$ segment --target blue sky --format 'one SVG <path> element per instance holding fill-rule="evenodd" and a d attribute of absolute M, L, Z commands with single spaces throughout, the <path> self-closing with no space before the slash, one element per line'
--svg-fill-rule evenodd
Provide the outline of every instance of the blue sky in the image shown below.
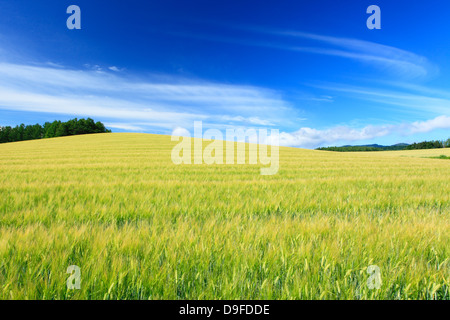
<path fill-rule="evenodd" d="M 323 1 L 196 1 L 136 1 L 29 1 L 0 1 L 0 125 L 32 124 L 59 119 L 90 117 L 103 122 L 116 133 L 124 131 L 169 134 L 182 128 L 192 131 L 194 121 L 203 121 L 203 128 L 271 128 L 280 130 L 282 145 L 310 148 L 329 145 L 412 142 L 430 139 L 446 139 L 450 137 L 450 40 L 449 1 Z M 73 3 L 81 8 L 81 30 L 67 30 L 67 7 Z M 381 30 L 368 30 L 366 8 L 373 3 L 381 8 Z"/>

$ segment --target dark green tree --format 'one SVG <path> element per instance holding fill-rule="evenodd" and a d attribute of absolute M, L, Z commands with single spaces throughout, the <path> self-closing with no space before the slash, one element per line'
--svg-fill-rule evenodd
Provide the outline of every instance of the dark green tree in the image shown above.
<path fill-rule="evenodd" d="M 31 125 L 26 125 L 22 124 L 13 128 L 7 126 L 3 127 L 0 127 L 0 143 L 47 138 L 58 137 L 62 136 L 75 135 L 97 133 L 104 133 L 111 132 L 111 130 L 106 129 L 103 123 L 99 122 L 94 122 L 93 118 L 81 119 L 76 118 L 65 122 L 57 121 L 49 122 L 45 122 L 44 127 L 39 124 Z"/>

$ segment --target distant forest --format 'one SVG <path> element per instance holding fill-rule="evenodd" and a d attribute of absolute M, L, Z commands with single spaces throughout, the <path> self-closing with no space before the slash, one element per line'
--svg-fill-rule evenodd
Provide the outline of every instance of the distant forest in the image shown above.
<path fill-rule="evenodd" d="M 315 149 L 318 150 L 332 151 L 345 152 L 358 152 L 377 151 L 400 150 L 428 149 L 442 148 L 446 148 L 450 147 L 450 138 L 445 141 L 436 140 L 432 141 L 425 141 L 408 145 L 406 144 L 399 144 L 391 146 L 372 145 L 362 146 L 352 146 L 330 147 L 322 147 Z"/>
<path fill-rule="evenodd" d="M 409 145 L 405 148 L 406 150 L 421 149 L 429 149 L 442 148 L 446 148 L 450 147 L 450 138 L 445 141 L 441 141 L 437 140 L 433 141 L 426 141 L 418 143 L 414 143 L 410 145 Z"/>
<path fill-rule="evenodd" d="M 48 138 L 95 133 L 104 133 L 111 132 L 111 130 L 106 129 L 103 123 L 99 122 L 94 122 L 94 120 L 90 118 L 84 119 L 79 119 L 75 118 L 66 122 L 57 121 L 47 122 L 42 126 L 40 124 L 30 125 L 26 125 L 22 124 L 15 127 L 6 126 L 2 127 L 0 125 L 0 143 L 12 142 Z"/>
<path fill-rule="evenodd" d="M 322 147 L 315 149 L 318 150 L 330 151 L 347 152 L 354 152 L 358 151 L 362 152 L 375 151 L 385 151 L 385 149 L 380 148 L 376 147 L 364 146 L 345 146 L 339 147 L 333 146 L 335 147 Z"/>

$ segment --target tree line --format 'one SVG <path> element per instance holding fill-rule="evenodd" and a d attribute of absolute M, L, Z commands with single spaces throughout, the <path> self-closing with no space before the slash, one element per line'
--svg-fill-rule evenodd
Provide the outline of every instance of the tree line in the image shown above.
<path fill-rule="evenodd" d="M 7 126 L 0 127 L 0 143 L 14 142 L 19 141 L 32 140 L 46 138 L 96 133 L 104 133 L 111 132 L 111 130 L 106 129 L 102 122 L 94 122 L 94 120 L 90 118 L 84 119 L 79 119 L 75 118 L 66 122 L 59 121 L 47 122 L 42 126 L 40 124 L 30 125 L 26 125 L 22 124 L 15 127 Z"/>
<path fill-rule="evenodd" d="M 378 151 L 382 151 L 385 149 L 375 147 L 363 146 L 345 146 L 339 147 L 333 146 L 335 147 L 320 147 L 315 150 L 319 150 L 331 151 L 344 152 L 361 152 Z"/>
<path fill-rule="evenodd" d="M 406 150 L 423 149 L 446 148 L 450 147 L 450 138 L 445 141 L 436 140 L 430 141 L 425 141 L 417 143 L 414 143 L 406 147 Z"/>
<path fill-rule="evenodd" d="M 444 141 L 438 140 L 426 141 L 415 143 L 409 145 L 401 144 L 390 146 L 377 146 L 379 145 L 358 146 L 324 147 L 320 147 L 315 150 L 333 151 L 342 152 L 362 152 L 377 151 L 400 150 L 428 149 L 443 148 L 450 148 L 450 138 Z"/>

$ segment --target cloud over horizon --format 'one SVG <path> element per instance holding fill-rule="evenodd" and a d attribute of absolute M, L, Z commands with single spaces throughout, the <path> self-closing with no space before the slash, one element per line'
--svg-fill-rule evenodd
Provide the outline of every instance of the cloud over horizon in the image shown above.
<path fill-rule="evenodd" d="M 336 96 L 332 92 L 350 95 L 354 98 L 405 109 L 415 109 L 435 118 L 428 120 L 414 121 L 393 125 L 367 125 L 361 128 L 354 128 L 348 125 L 331 126 L 327 129 L 316 129 L 312 126 L 304 126 L 294 131 L 305 118 L 301 117 L 303 101 L 296 106 L 281 91 L 258 86 L 232 84 L 170 76 L 150 75 L 143 77 L 127 74 L 126 68 L 85 64 L 83 69 L 70 69 L 61 64 L 48 62 L 41 64 L 12 63 L 0 60 L 0 110 L 70 115 L 76 117 L 99 117 L 108 127 L 126 131 L 149 132 L 162 131 L 170 135 L 171 131 L 186 134 L 186 128 L 192 128 L 194 121 L 202 121 L 210 127 L 222 128 L 254 128 L 263 127 L 280 129 L 280 145 L 313 148 L 324 144 L 369 140 L 390 135 L 412 135 L 440 129 L 450 129 L 450 96 L 445 91 L 408 84 L 403 84 L 410 92 L 338 84 L 310 86 L 327 92 L 319 95 L 312 94 L 305 99 L 316 103 L 334 104 Z M 279 35 L 306 38 L 344 48 L 351 58 L 378 62 L 394 66 L 396 70 L 416 68 L 417 73 L 428 73 L 428 62 L 417 55 L 395 48 L 353 39 L 331 37 L 297 32 Z M 372 51 L 378 58 L 368 55 L 368 46 L 373 46 Z M 342 52 L 323 53 L 341 56 Z"/>
<path fill-rule="evenodd" d="M 450 117 L 443 115 L 430 120 L 392 125 L 369 125 L 359 129 L 351 128 L 347 126 L 338 126 L 323 130 L 316 129 L 307 127 L 303 127 L 296 131 L 291 133 L 285 132 L 280 132 L 280 145 L 285 146 L 296 147 L 313 148 L 320 145 L 343 141 L 357 141 L 368 140 L 393 134 L 397 134 L 405 136 L 417 133 L 424 133 L 439 129 L 450 129 Z"/>
<path fill-rule="evenodd" d="M 144 132 L 156 128 L 163 128 L 178 133 L 186 134 L 186 128 L 190 128 L 194 121 L 203 121 L 218 128 L 233 127 L 269 127 L 280 126 L 282 121 L 289 119 L 292 110 L 287 102 L 275 91 L 256 87 L 220 84 L 200 81 L 195 82 L 177 79 L 171 82 L 166 82 L 130 80 L 121 76 L 99 70 L 72 70 L 61 67 L 46 66 L 31 66 L 7 63 L 0 63 L 0 109 L 97 117 L 113 120 L 104 122 L 110 127 L 128 131 Z M 438 129 L 450 129 L 450 116 L 442 115 L 433 119 L 395 125 L 368 125 L 358 130 L 347 126 L 338 126 L 322 130 L 304 126 L 293 132 L 281 131 L 280 136 L 280 145 L 298 147 L 313 148 L 327 143 L 368 140 L 393 134 L 407 135 L 428 132 Z M 412 102 L 423 101 L 427 97 L 419 96 L 397 95 L 354 88 L 336 88 L 327 88 L 333 90 L 361 94 L 366 97 L 390 98 L 384 103 L 397 103 L 401 99 Z M 446 104 L 434 112 L 448 111 L 449 100 L 428 97 L 428 102 L 433 101 Z"/>

